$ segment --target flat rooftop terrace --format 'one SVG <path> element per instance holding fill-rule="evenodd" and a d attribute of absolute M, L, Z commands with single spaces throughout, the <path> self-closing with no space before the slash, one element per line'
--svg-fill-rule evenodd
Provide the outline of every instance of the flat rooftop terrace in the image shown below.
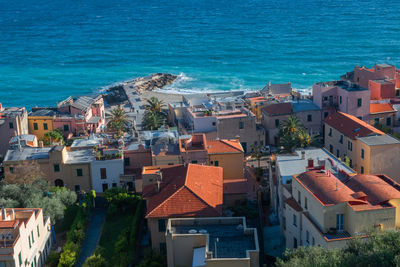
<path fill-rule="evenodd" d="M 256 245 L 253 232 L 245 233 L 244 230 L 243 225 L 239 226 L 239 224 L 212 224 L 208 225 L 197 225 L 175 226 L 171 227 L 173 234 L 208 234 L 209 238 L 208 251 L 212 251 L 213 255 L 213 258 L 246 258 L 246 252 L 249 250 L 256 250 Z"/>

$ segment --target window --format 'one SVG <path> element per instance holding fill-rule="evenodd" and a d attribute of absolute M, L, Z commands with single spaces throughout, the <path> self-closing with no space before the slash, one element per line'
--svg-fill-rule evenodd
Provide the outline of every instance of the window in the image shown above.
<path fill-rule="evenodd" d="M 243 129 L 244 127 L 243 122 L 239 122 L 239 129 Z"/>
<path fill-rule="evenodd" d="M 361 158 L 364 159 L 364 153 L 365 155 L 364 150 L 364 149 L 361 149 Z"/>
<path fill-rule="evenodd" d="M 59 164 L 55 164 L 53 165 L 54 169 L 54 172 L 60 172 L 60 168 Z"/>
<path fill-rule="evenodd" d="M 352 163 L 352 159 L 350 159 L 350 163 L 349 164 L 351 168 L 353 167 Z"/>
<path fill-rule="evenodd" d="M 308 209 L 308 202 L 306 197 L 305 196 L 304 208 L 307 209 Z"/>
<path fill-rule="evenodd" d="M 341 105 L 342 103 L 342 97 L 341 95 L 339 99 L 341 100 L 339 100 Z"/>
<path fill-rule="evenodd" d="M 38 130 L 38 124 L 37 123 L 33 123 L 33 126 L 34 130 Z"/>
<path fill-rule="evenodd" d="M 34 243 L 34 237 L 33 230 L 31 231 L 32 243 Z"/>
<path fill-rule="evenodd" d="M 309 231 L 306 231 L 306 241 L 308 245 L 309 243 Z"/>
<path fill-rule="evenodd" d="M 360 116 L 356 117 L 360 120 L 362 120 L 362 116 Z"/>
<path fill-rule="evenodd" d="M 396 96 L 400 96 L 400 90 L 396 90 Z"/>
<path fill-rule="evenodd" d="M 158 228 L 159 232 L 165 232 L 166 230 L 166 223 L 164 219 L 159 219 L 158 222 Z"/>
<path fill-rule="evenodd" d="M 68 132 L 69 130 L 69 125 L 65 125 L 63 126 L 64 132 Z"/>
<path fill-rule="evenodd" d="M 31 237 L 28 235 L 29 248 L 31 248 Z"/>
<path fill-rule="evenodd" d="M 339 158 L 340 156 L 340 152 L 338 148 L 336 151 L 336 157 Z"/>
<path fill-rule="evenodd" d="M 38 224 L 37 226 L 37 233 L 38 237 L 40 237 L 39 226 Z"/>
<path fill-rule="evenodd" d="M 115 188 L 117 187 L 117 183 L 112 183 L 112 187 Z"/>
<path fill-rule="evenodd" d="M 14 167 L 9 167 L 9 169 L 10 173 L 14 173 Z"/>
<path fill-rule="evenodd" d="M 293 216 L 293 225 L 297 227 L 297 217 L 294 213 Z"/>
<path fill-rule="evenodd" d="M 342 145 L 343 143 L 343 135 L 340 135 L 340 140 L 339 141 Z"/>
<path fill-rule="evenodd" d="M 328 112 L 324 112 L 324 118 L 327 118 L 329 114 Z"/>
<path fill-rule="evenodd" d="M 105 168 L 100 168 L 101 179 L 107 179 L 107 169 Z"/>
<path fill-rule="evenodd" d="M 344 214 L 337 214 L 336 217 L 336 229 L 339 231 L 343 231 L 344 229 Z"/>
<path fill-rule="evenodd" d="M 332 134 L 332 128 L 329 128 L 329 134 L 328 134 L 331 138 Z"/>
<path fill-rule="evenodd" d="M 18 256 L 19 262 L 20 267 L 22 264 L 22 258 L 21 251 Z"/>
<path fill-rule="evenodd" d="M 315 246 L 315 239 L 316 238 L 312 237 L 312 246 Z"/>
<path fill-rule="evenodd" d="M 13 122 L 9 122 L 9 128 L 12 129 L 14 128 Z"/>
<path fill-rule="evenodd" d="M 386 117 L 386 124 L 387 126 L 391 126 L 392 123 L 390 122 L 392 121 L 391 118 L 392 117 L 388 117 L 387 119 Z"/>
<path fill-rule="evenodd" d="M 125 157 L 124 160 L 124 166 L 130 166 L 130 158 L 129 157 Z"/>
<path fill-rule="evenodd" d="M 75 185 L 74 188 L 75 188 L 75 192 L 81 191 L 80 190 L 80 185 Z"/>
<path fill-rule="evenodd" d="M 312 121 L 312 116 L 313 115 L 309 114 L 307 116 L 307 121 L 310 122 Z"/>
<path fill-rule="evenodd" d="M 333 153 L 333 146 L 331 145 L 329 145 L 329 149 L 330 153 Z"/>
<path fill-rule="evenodd" d="M 363 99 L 359 98 L 357 100 L 357 106 L 360 107 L 362 106 L 362 100 Z"/>
<path fill-rule="evenodd" d="M 296 249 L 298 245 L 297 243 L 297 239 L 295 237 L 294 239 L 294 243 L 293 248 Z"/>
<path fill-rule="evenodd" d="M 44 130 L 48 130 L 48 124 L 47 123 L 43 123 L 43 128 Z"/>
<path fill-rule="evenodd" d="M 360 170 L 361 174 L 364 174 L 364 168 L 365 167 L 361 166 L 361 172 Z"/>
<path fill-rule="evenodd" d="M 102 189 L 104 193 L 108 188 L 108 184 L 107 183 L 103 183 L 102 185 Z"/>
<path fill-rule="evenodd" d="M 191 161 L 192 164 L 197 164 L 199 162 L 196 160 Z"/>
<path fill-rule="evenodd" d="M 77 175 L 78 176 L 80 177 L 83 176 L 83 170 L 81 169 L 76 169 Z"/>
<path fill-rule="evenodd" d="M 275 126 L 278 127 L 279 127 L 280 123 L 279 119 L 275 119 Z"/>
<path fill-rule="evenodd" d="M 350 141 L 348 141 L 348 150 L 352 151 L 352 142 Z"/>
<path fill-rule="evenodd" d="M 219 166 L 219 161 L 214 161 L 214 166 Z"/>
<path fill-rule="evenodd" d="M 379 124 L 380 123 L 379 118 L 375 118 L 374 121 L 375 124 Z"/>
<path fill-rule="evenodd" d="M 323 98 L 323 101 L 327 101 L 328 99 L 327 95 L 326 97 L 325 95 Z"/>
<path fill-rule="evenodd" d="M 216 124 L 216 122 L 212 122 L 212 126 L 215 126 Z"/>
<path fill-rule="evenodd" d="M 301 206 L 301 193 L 302 192 L 298 191 L 298 202 Z"/>

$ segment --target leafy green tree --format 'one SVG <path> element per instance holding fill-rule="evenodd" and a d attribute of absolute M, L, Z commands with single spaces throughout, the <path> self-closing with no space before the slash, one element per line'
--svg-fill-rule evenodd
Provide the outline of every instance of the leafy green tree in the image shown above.
<path fill-rule="evenodd" d="M 46 132 L 44 135 L 44 141 L 45 145 L 63 144 L 64 144 L 64 140 L 63 133 L 61 129 L 57 129 L 55 130 Z"/>
<path fill-rule="evenodd" d="M 107 262 L 102 255 L 98 254 L 94 254 L 89 257 L 88 257 L 83 265 L 83 267 L 106 267 L 110 266 L 107 264 Z"/>

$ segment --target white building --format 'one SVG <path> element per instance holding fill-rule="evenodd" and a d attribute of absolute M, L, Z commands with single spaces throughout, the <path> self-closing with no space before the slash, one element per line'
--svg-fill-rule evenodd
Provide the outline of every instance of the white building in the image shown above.
<path fill-rule="evenodd" d="M 92 187 L 95 192 L 103 192 L 108 189 L 114 187 L 120 187 L 120 176 L 124 174 L 124 166 L 123 155 L 117 150 L 110 151 L 103 151 L 104 155 L 99 158 L 95 157 L 91 163 L 91 167 Z"/>
<path fill-rule="evenodd" d="M 40 267 L 44 266 L 51 247 L 51 229 L 50 218 L 44 218 L 43 216 L 42 209 L 38 208 L 8 209 L 2 208 L 0 222 L 0 266 L 3 267 L 25 266 Z"/>

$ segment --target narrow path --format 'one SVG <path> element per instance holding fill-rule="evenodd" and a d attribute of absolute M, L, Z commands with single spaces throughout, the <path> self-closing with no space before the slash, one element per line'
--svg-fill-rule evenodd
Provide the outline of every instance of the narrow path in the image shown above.
<path fill-rule="evenodd" d="M 89 226 L 81 251 L 80 257 L 76 266 L 81 267 L 87 258 L 91 256 L 95 250 L 98 244 L 101 234 L 101 228 L 105 219 L 106 211 L 102 209 L 95 209 L 92 216 Z"/>

